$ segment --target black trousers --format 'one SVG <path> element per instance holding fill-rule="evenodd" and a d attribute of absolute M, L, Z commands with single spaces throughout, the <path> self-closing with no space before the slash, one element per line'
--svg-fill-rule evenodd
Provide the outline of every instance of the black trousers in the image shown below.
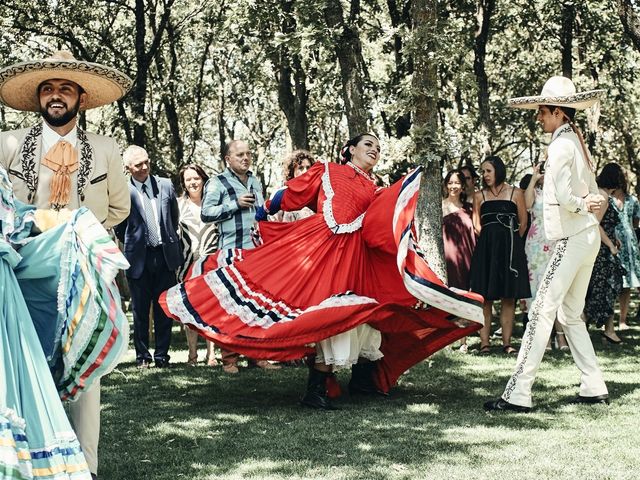
<path fill-rule="evenodd" d="M 136 352 L 136 360 L 139 362 L 143 360 L 151 361 L 152 357 L 149 351 L 149 314 L 151 305 L 153 304 L 154 320 L 155 346 L 153 361 L 168 362 L 170 358 L 169 351 L 171 336 L 172 319 L 168 318 L 158 303 L 158 299 L 161 293 L 177 283 L 175 272 L 168 269 L 161 246 L 158 247 L 147 247 L 146 253 L 145 266 L 141 277 L 136 279 L 128 278 L 133 313 L 134 327 L 133 339 Z"/>

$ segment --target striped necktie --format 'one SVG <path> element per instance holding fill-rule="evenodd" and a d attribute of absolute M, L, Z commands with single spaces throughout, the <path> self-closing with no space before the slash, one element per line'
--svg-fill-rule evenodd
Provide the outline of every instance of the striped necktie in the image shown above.
<path fill-rule="evenodd" d="M 142 184 L 143 198 L 143 203 L 145 212 L 145 216 L 147 228 L 147 244 L 153 247 L 159 246 L 160 239 L 154 213 L 154 207 L 148 193 L 146 184 Z"/>

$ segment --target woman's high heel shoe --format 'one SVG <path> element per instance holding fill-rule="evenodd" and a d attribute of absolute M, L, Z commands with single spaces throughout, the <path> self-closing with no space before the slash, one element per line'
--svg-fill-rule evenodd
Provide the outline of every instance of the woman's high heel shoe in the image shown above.
<path fill-rule="evenodd" d="M 565 335 L 564 332 L 556 332 L 556 337 L 555 335 L 554 343 L 556 350 L 559 350 L 565 352 L 570 350 L 565 338 L 565 343 L 562 345 L 560 345 L 559 337 L 563 337 L 564 339 Z"/>
<path fill-rule="evenodd" d="M 622 340 L 620 339 L 617 340 L 608 336 L 605 332 L 601 332 L 602 340 L 603 344 L 605 344 L 605 345 L 609 343 L 617 345 L 622 343 Z"/>

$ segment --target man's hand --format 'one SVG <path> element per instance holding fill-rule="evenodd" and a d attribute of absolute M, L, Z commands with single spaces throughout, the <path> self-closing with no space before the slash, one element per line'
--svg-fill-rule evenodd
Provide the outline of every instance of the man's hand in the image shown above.
<path fill-rule="evenodd" d="M 595 213 L 599 211 L 603 202 L 606 200 L 602 195 L 598 194 L 588 194 L 585 200 L 587 207 L 587 212 Z"/>
<path fill-rule="evenodd" d="M 238 197 L 238 205 L 242 208 L 249 208 L 253 207 L 255 203 L 255 199 L 254 195 L 250 194 L 245 194 Z"/>

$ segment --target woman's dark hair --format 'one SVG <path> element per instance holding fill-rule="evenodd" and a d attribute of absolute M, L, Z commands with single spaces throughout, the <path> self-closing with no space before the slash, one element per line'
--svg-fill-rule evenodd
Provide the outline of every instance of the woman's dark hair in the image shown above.
<path fill-rule="evenodd" d="M 340 153 L 340 157 L 339 162 L 343 164 L 347 163 L 347 162 L 351 161 L 351 154 L 348 147 L 355 146 L 361 141 L 364 136 L 370 136 L 377 139 L 379 138 L 374 134 L 365 132 L 358 135 L 354 137 L 347 141 L 345 145 L 341 148 Z"/>
<path fill-rule="evenodd" d="M 482 161 L 481 165 L 488 162 L 493 166 L 495 173 L 495 186 L 502 184 L 506 179 L 506 168 L 504 163 L 500 157 L 496 156 L 489 156 Z M 483 177 L 482 181 L 483 187 L 488 188 Z"/>
<path fill-rule="evenodd" d="M 458 168 L 461 171 L 468 170 L 471 176 L 474 180 L 478 178 L 479 176 L 475 169 L 475 167 L 471 164 L 466 164 Z"/>
<path fill-rule="evenodd" d="M 209 177 L 205 172 L 199 165 L 195 164 L 187 164 L 181 168 L 179 174 L 180 184 L 183 190 L 183 197 L 189 197 L 187 190 L 184 178 L 185 172 L 190 169 L 195 171 L 202 179 L 203 188 L 207 181 L 208 181 Z"/>
<path fill-rule="evenodd" d="M 306 160 L 312 165 L 315 163 L 315 159 L 311 152 L 302 149 L 296 150 L 286 157 L 284 163 L 285 181 L 291 180 L 294 176 L 295 169 L 299 166 Z"/>
<path fill-rule="evenodd" d="M 459 169 L 453 169 L 448 172 L 444 178 L 443 183 L 443 194 L 444 198 L 448 198 L 448 190 L 447 185 L 453 175 L 457 175 L 459 181 L 461 185 L 461 189 L 460 198 L 463 204 L 467 201 L 467 196 L 465 190 L 465 180 L 464 173 Z"/>
<path fill-rule="evenodd" d="M 522 178 L 519 183 L 519 188 L 523 190 L 527 189 L 532 179 L 532 174 L 528 173 L 527 172 Z"/>
<path fill-rule="evenodd" d="M 627 183 L 627 179 L 624 171 L 620 165 L 614 162 L 610 162 L 603 167 L 599 176 L 595 179 L 600 188 L 611 189 L 621 189 L 626 195 L 628 190 Z"/>

